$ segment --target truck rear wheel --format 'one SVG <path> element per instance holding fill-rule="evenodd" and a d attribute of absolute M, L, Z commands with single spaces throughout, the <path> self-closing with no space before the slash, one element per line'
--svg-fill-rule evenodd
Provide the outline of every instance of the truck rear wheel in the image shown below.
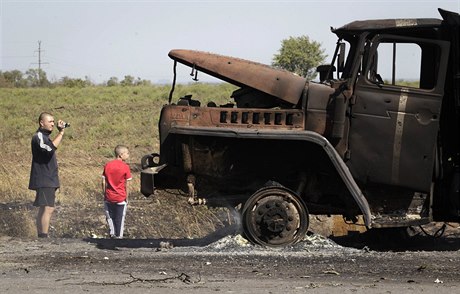
<path fill-rule="evenodd" d="M 293 192 L 281 186 L 269 186 L 261 189 L 255 192 L 246 202 L 242 211 L 244 233 L 248 239 L 257 244 L 270 247 L 279 247 L 289 245 L 295 243 L 304 237 L 308 229 L 309 222 L 308 217 L 308 211 L 305 204 L 300 197 Z"/>

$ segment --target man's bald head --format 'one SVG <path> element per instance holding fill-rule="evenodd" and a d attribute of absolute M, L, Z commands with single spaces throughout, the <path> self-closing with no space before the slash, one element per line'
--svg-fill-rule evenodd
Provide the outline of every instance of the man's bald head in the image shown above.
<path fill-rule="evenodd" d="M 52 117 L 53 117 L 53 115 L 47 112 L 42 112 L 39 116 L 38 122 L 40 125 L 40 121 L 41 122 L 47 118 Z"/>

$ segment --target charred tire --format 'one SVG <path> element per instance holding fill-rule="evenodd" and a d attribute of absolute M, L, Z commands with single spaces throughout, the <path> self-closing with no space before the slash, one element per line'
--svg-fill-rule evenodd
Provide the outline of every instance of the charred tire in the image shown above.
<path fill-rule="evenodd" d="M 308 211 L 305 204 L 300 197 L 290 190 L 283 187 L 274 186 L 263 188 L 255 192 L 246 202 L 242 211 L 244 233 L 248 239 L 254 243 L 269 247 L 280 247 L 296 243 L 305 236 L 309 226 Z"/>

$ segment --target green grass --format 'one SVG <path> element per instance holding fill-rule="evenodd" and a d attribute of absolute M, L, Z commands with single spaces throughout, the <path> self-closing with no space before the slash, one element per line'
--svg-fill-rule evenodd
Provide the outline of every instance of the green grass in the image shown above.
<path fill-rule="evenodd" d="M 418 88 L 420 88 L 420 83 L 418 80 L 412 81 L 414 80 L 396 80 L 395 83 L 395 85 L 403 87 Z M 387 80 L 384 81 L 385 85 L 391 85 L 392 83 L 391 81 Z"/>

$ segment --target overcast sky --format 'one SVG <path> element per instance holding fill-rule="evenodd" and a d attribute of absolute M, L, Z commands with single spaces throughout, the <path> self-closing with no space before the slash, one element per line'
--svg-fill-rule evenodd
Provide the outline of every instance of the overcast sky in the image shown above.
<path fill-rule="evenodd" d="M 41 41 L 41 57 L 42 67 L 49 79 L 54 81 L 66 76 L 73 78 L 84 78 L 88 75 L 93 82 L 100 83 L 114 76 L 121 80 L 128 75 L 157 82 L 170 82 L 172 78 L 172 61 L 167 55 L 171 49 L 194 49 L 247 59 L 271 65 L 272 57 L 280 48 L 282 39 L 304 35 L 321 43 L 330 58 L 335 47 L 336 37 L 330 31 L 330 27 L 338 27 L 355 20 L 391 18 L 440 18 L 437 7 L 460 13 L 460 0 L 434 1 L 421 0 L 353 1 L 304 0 L 290 1 L 218 1 L 174 1 L 147 0 L 141 1 L 38 0 L 20 1 L 0 0 L 0 72 L 16 69 L 25 72 L 28 68 L 38 68 L 38 42 Z M 189 69 L 182 66 L 179 72 L 179 82 L 189 81 Z M 201 75 L 202 82 L 208 80 Z"/>

